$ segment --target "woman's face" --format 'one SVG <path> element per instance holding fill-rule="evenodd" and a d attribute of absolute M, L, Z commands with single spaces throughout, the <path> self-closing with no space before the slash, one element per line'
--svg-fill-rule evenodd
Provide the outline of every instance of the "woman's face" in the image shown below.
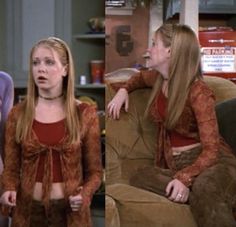
<path fill-rule="evenodd" d="M 38 46 L 33 53 L 32 58 L 32 68 L 33 76 L 36 86 L 40 89 L 53 91 L 54 90 L 62 90 L 63 77 L 67 75 L 67 71 L 66 66 L 63 66 L 59 58 L 59 56 L 57 52 L 51 48 L 49 48 L 45 46 Z"/>
<path fill-rule="evenodd" d="M 148 67 L 156 69 L 159 71 L 163 71 L 161 69 L 164 67 L 168 66 L 169 62 L 170 54 L 170 47 L 165 47 L 161 38 L 159 34 L 156 34 L 153 39 L 151 48 L 148 49 L 149 57 L 150 57 L 148 61 Z"/>

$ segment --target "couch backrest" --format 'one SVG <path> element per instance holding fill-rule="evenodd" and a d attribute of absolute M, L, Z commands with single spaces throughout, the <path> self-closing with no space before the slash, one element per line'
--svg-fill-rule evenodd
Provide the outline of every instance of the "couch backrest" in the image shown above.
<path fill-rule="evenodd" d="M 129 94 L 129 110 L 126 114 L 123 109 L 119 120 L 113 120 L 106 116 L 106 181 L 108 184 L 116 182 L 126 182 L 137 168 L 147 165 L 154 165 L 154 155 L 156 151 L 156 136 L 157 130 L 153 123 L 148 119 L 144 117 L 145 108 L 151 91 L 151 89 L 148 88 L 144 89 L 139 89 Z M 206 76 L 204 79 L 214 92 L 216 97 L 217 103 L 236 97 L 236 86 L 233 82 L 217 77 Z M 108 83 L 106 90 L 106 104 L 111 100 L 115 93 L 115 92 Z M 123 79 L 124 78 L 128 79 L 133 74 L 130 70 L 126 76 L 121 74 Z M 121 81 L 119 78 L 114 78 L 114 82 Z M 109 83 L 113 83 L 112 77 L 109 78 Z"/>
<path fill-rule="evenodd" d="M 228 100 L 236 97 L 236 84 L 231 81 L 220 77 L 212 76 L 204 76 L 204 80 L 209 86 L 213 91 L 215 95 L 216 99 L 216 104 L 220 103 L 220 102 Z"/>
<path fill-rule="evenodd" d="M 125 181 L 129 179 L 131 172 L 135 171 L 136 167 L 149 164 L 153 164 L 153 159 L 156 148 L 156 139 L 155 141 L 156 128 L 152 122 L 148 119 L 144 118 L 145 105 L 147 102 L 151 89 L 140 89 L 130 94 L 129 99 L 130 100 L 129 109 L 128 113 L 125 113 L 123 109 L 119 120 L 113 120 L 110 118 L 106 117 L 106 183 L 109 183 L 109 179 L 113 182 L 119 182 L 120 179 Z M 108 101 L 114 96 L 114 92 L 110 86 L 107 86 L 106 95 Z M 112 176 L 109 178 L 110 174 Z"/>

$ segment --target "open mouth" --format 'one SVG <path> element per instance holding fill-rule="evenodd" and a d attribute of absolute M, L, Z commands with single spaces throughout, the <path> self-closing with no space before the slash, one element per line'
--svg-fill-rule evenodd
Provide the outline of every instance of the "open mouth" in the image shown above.
<path fill-rule="evenodd" d="M 42 76 L 39 76 L 37 79 L 38 83 L 45 83 L 47 80 L 47 78 Z"/>
<path fill-rule="evenodd" d="M 46 81 L 48 79 L 46 77 L 40 76 L 38 78 L 39 81 Z"/>

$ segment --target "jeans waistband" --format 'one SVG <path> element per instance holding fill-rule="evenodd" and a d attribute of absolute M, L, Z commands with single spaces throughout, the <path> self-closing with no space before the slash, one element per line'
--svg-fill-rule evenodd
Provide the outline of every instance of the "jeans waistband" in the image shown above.
<path fill-rule="evenodd" d="M 62 205 L 66 203 L 66 201 L 63 197 L 63 199 L 53 199 L 49 200 L 49 204 L 53 206 L 54 205 L 62 204 L 60 205 Z M 44 206 L 42 202 L 43 201 L 35 200 L 33 198 L 32 203 L 33 204 L 37 206 Z"/>

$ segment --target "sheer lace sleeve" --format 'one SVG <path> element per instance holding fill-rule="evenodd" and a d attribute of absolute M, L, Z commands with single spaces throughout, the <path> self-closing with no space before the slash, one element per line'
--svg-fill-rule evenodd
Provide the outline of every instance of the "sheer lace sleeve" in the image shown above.
<path fill-rule="evenodd" d="M 116 83 L 112 84 L 113 89 L 117 90 L 120 88 L 124 88 L 129 92 L 131 92 L 137 89 L 141 88 L 152 87 L 154 84 L 158 75 L 159 75 L 157 71 L 153 70 L 144 70 L 137 73 L 130 78 L 127 82 L 123 83 Z"/>
<path fill-rule="evenodd" d="M 97 114 L 96 108 L 90 105 L 84 110 L 83 115 L 84 123 L 86 128 L 86 132 L 82 143 L 83 143 L 82 151 L 83 153 L 83 163 L 84 181 L 83 190 L 84 200 L 88 203 L 90 203 L 94 193 L 99 187 L 101 183 L 102 174 L 101 153 L 100 137 L 99 120 Z"/>
<path fill-rule="evenodd" d="M 216 116 L 215 111 L 215 99 L 212 91 L 202 82 L 200 82 L 200 86 L 194 86 L 193 84 L 193 89 L 191 89 L 190 101 L 195 115 L 198 126 L 200 140 L 202 147 L 202 151 L 198 158 L 192 165 L 185 168 L 179 171 L 175 174 L 175 178 L 179 179 L 182 182 L 186 185 L 189 186 L 197 175 L 198 175 L 207 168 L 213 165 L 216 161 L 218 157 L 219 148 L 220 142 L 220 138 Z"/>
<path fill-rule="evenodd" d="M 4 169 L 2 177 L 2 186 L 4 191 L 11 190 L 12 190 L 16 191 L 19 184 L 20 179 L 21 159 L 21 152 L 20 145 L 16 143 L 15 136 L 16 132 L 17 114 L 16 108 L 13 108 L 9 114 L 8 118 L 6 122 L 5 140 L 4 155 Z"/>

